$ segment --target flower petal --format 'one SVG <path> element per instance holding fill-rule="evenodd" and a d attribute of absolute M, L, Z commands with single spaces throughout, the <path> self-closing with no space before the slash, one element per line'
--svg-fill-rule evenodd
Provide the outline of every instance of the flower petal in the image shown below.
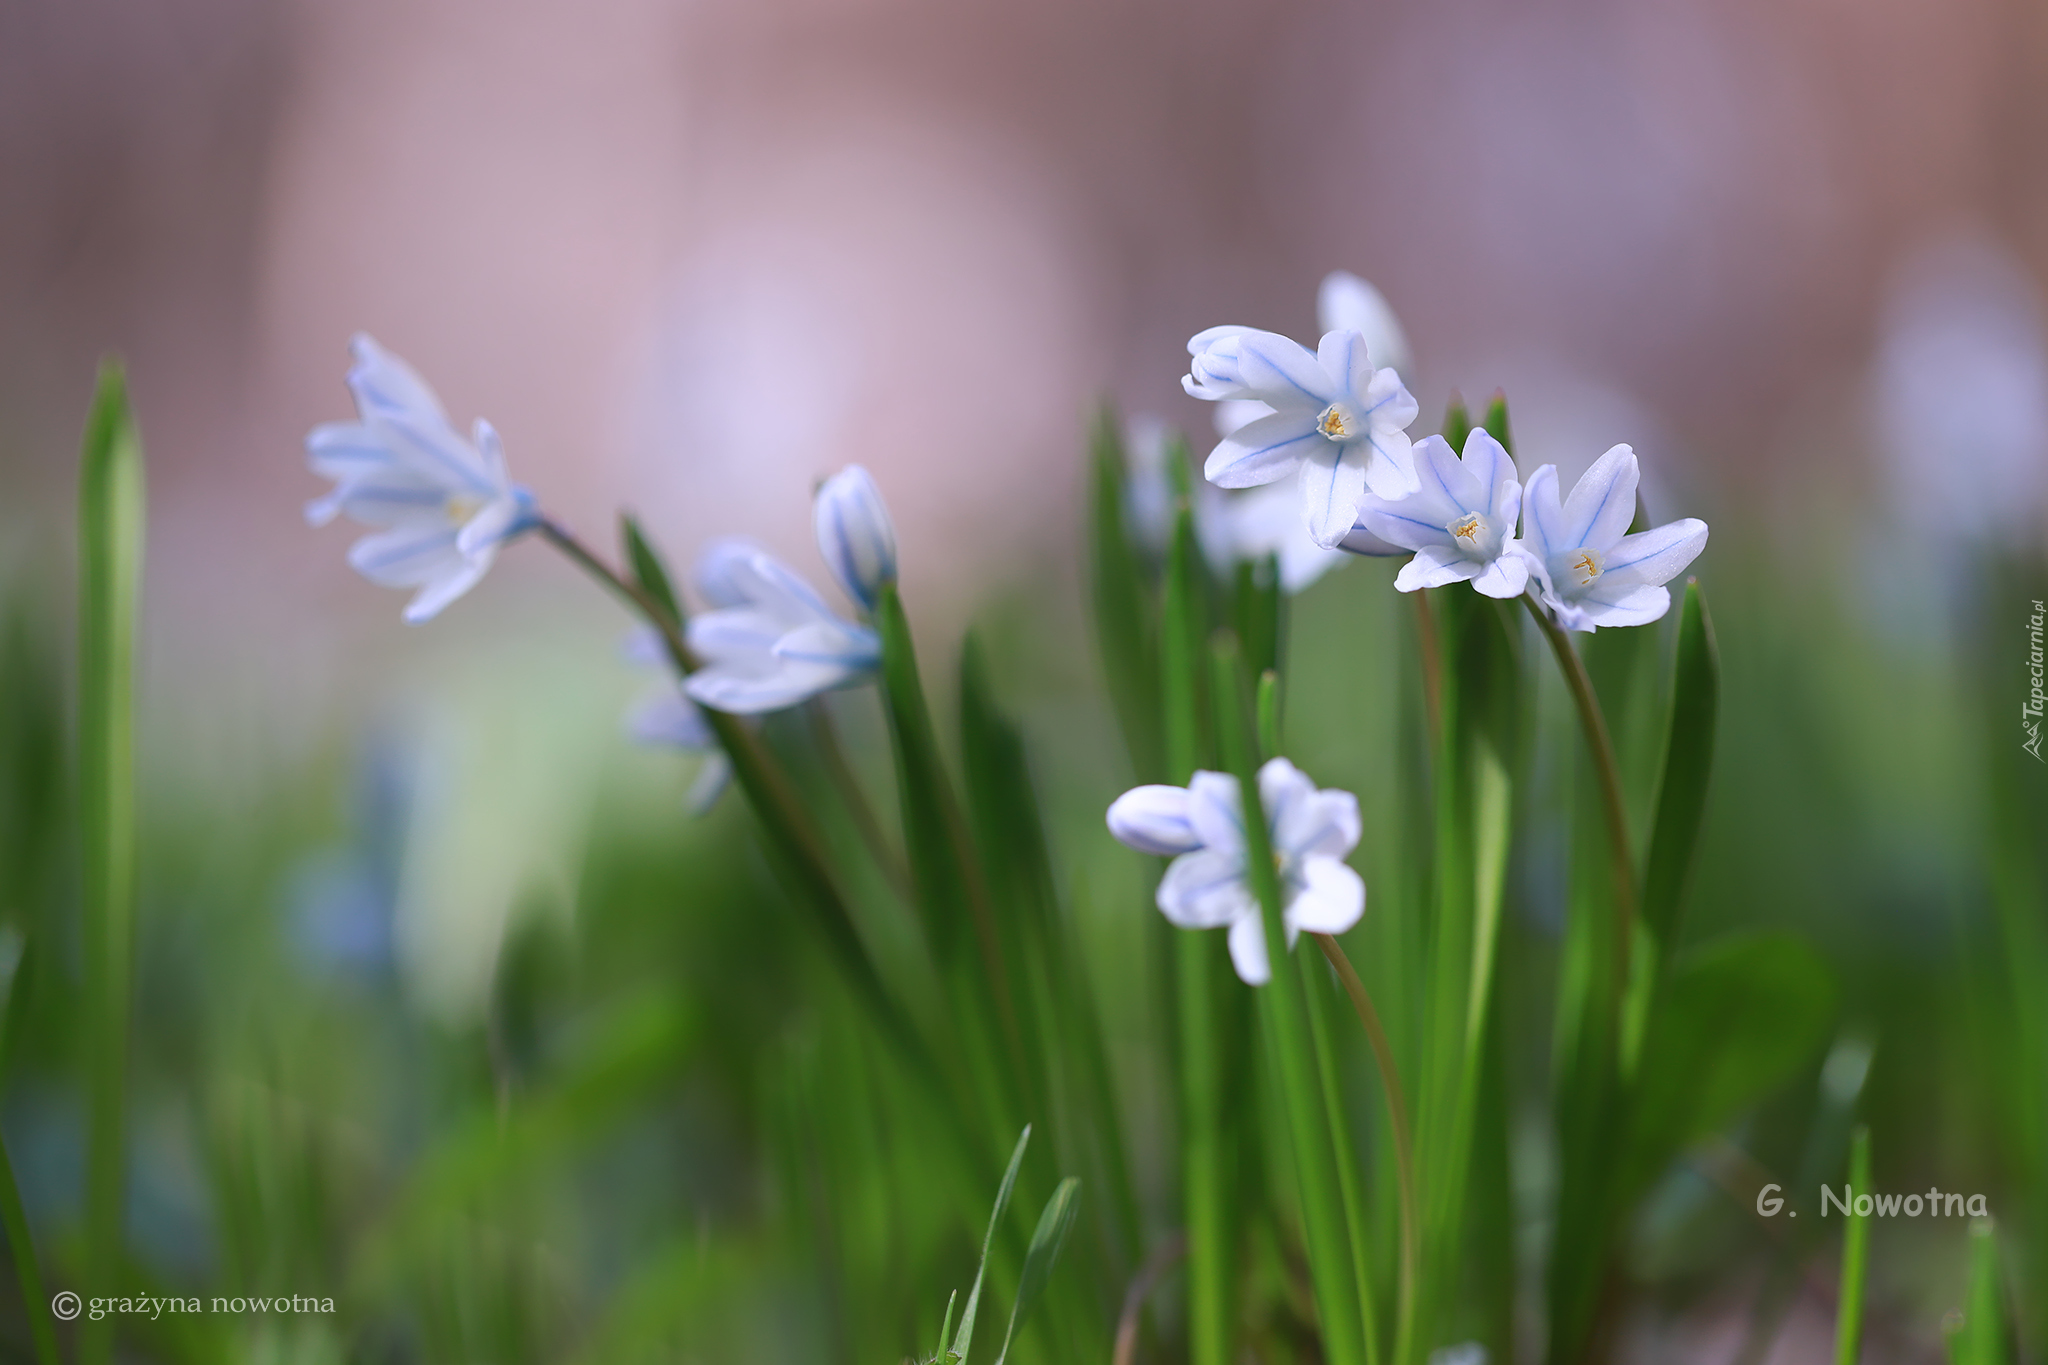
<path fill-rule="evenodd" d="M 1272 812 L 1273 846 L 1285 861 L 1311 857 L 1344 857 L 1357 844 L 1361 835 L 1361 818 L 1355 795 L 1338 789 L 1317 790 L 1302 776 L 1302 790 L 1290 800 L 1276 801 Z"/>
<path fill-rule="evenodd" d="M 869 610 L 874 607 L 882 584 L 897 578 L 896 538 L 892 520 L 875 482 L 863 467 L 853 464 L 827 480 L 818 490 L 814 503 L 814 529 L 820 551 L 848 596 Z"/>
<path fill-rule="evenodd" d="M 1370 458 L 1365 465 L 1365 484 L 1375 495 L 1389 499 L 1399 499 L 1415 493 L 1420 488 L 1410 439 L 1405 432 L 1376 426 L 1371 428 L 1362 444 L 1370 449 Z"/>
<path fill-rule="evenodd" d="M 1261 916 L 1256 911 L 1238 918 L 1231 926 L 1228 941 L 1233 966 L 1241 980 L 1253 987 L 1264 986 L 1270 979 L 1270 966 Z"/>
<path fill-rule="evenodd" d="M 1189 820 L 1190 794 L 1186 788 L 1161 784 L 1139 786 L 1123 794 L 1108 809 L 1106 820 L 1109 830 L 1117 840 L 1139 851 L 1164 856 L 1178 856 L 1202 848 L 1202 841 Z"/>
<path fill-rule="evenodd" d="M 1474 427 L 1467 436 L 1462 457 L 1462 466 L 1472 477 L 1482 500 L 1465 509 L 1509 516 L 1501 511 L 1501 497 L 1505 486 L 1519 478 L 1513 459 L 1502 445 L 1484 427 Z"/>
<path fill-rule="evenodd" d="M 722 750 L 708 753 L 701 763 L 685 799 L 686 810 L 693 816 L 700 816 L 708 812 L 730 784 L 732 769 L 730 761 Z"/>
<path fill-rule="evenodd" d="M 1294 410 L 1256 419 L 1218 443 L 1205 461 L 1204 478 L 1222 488 L 1247 488 L 1274 482 L 1292 472 L 1315 449 L 1332 445 L 1316 428 L 1316 413 Z"/>
<path fill-rule="evenodd" d="M 1550 553 L 1582 546 L 1606 551 L 1624 536 L 1634 516 L 1639 469 L 1635 454 L 1627 444 L 1613 446 L 1583 475 L 1565 500 L 1559 540 L 1548 548 Z"/>
<path fill-rule="evenodd" d="M 1168 867 L 1157 891 L 1156 904 L 1169 921 L 1184 929 L 1207 929 L 1230 924 L 1249 913 L 1256 919 L 1256 905 L 1246 881 L 1241 857 L 1221 850 L 1204 849 L 1178 856 Z"/>
<path fill-rule="evenodd" d="M 1476 579 L 1488 566 L 1466 556 L 1448 545 L 1429 545 L 1423 547 L 1399 572 L 1395 581 L 1396 591 L 1407 592 L 1438 587 Z"/>
<path fill-rule="evenodd" d="M 1384 539 L 1364 524 L 1356 524 L 1339 544 L 1338 548 L 1352 554 L 1374 557 L 1390 557 L 1409 553 L 1414 547 L 1400 545 Z"/>
<path fill-rule="evenodd" d="M 1349 272 L 1335 271 L 1326 276 L 1318 289 L 1318 322 L 1324 331 L 1348 329 L 1359 333 L 1363 338 L 1376 365 L 1406 371 L 1412 362 L 1408 342 L 1396 316 L 1382 294 L 1367 281 Z"/>
<path fill-rule="evenodd" d="M 699 614 L 691 618 L 686 629 L 686 640 L 692 652 L 707 660 L 720 663 L 753 661 L 765 672 L 774 668 L 772 651 L 787 629 L 783 621 L 773 614 L 747 607 L 738 607 Z"/>
<path fill-rule="evenodd" d="M 1189 821 L 1204 846 L 1210 849 L 1235 854 L 1243 848 L 1244 839 L 1238 781 L 1228 774 L 1199 770 L 1193 774 L 1189 784 Z"/>
<path fill-rule="evenodd" d="M 864 627 L 835 618 L 807 623 L 785 633 L 771 648 L 775 658 L 786 661 L 826 666 L 855 672 L 872 670 L 880 665 L 880 637 Z"/>
<path fill-rule="evenodd" d="M 1687 518 L 1622 538 L 1607 555 L 1599 583 L 1663 585 L 1678 575 L 1703 551 L 1708 538 L 1707 524 L 1697 518 Z"/>
<path fill-rule="evenodd" d="M 725 537 L 714 541 L 703 550 L 694 566 L 693 577 L 700 595 L 715 609 L 745 606 L 748 601 L 735 574 L 743 564 L 756 555 L 767 553 L 758 543 L 743 537 Z"/>
<path fill-rule="evenodd" d="M 1419 405 L 1394 369 L 1382 368 L 1375 371 L 1362 396 L 1367 420 L 1373 429 L 1389 433 L 1402 432 L 1415 421 L 1419 413 Z"/>
<path fill-rule="evenodd" d="M 396 458 L 366 423 L 355 421 L 325 423 L 315 427 L 307 436 L 305 443 L 309 468 L 320 476 L 339 481 L 359 478 L 392 469 Z"/>
<path fill-rule="evenodd" d="M 1572 628 L 1592 629 L 1596 626 L 1622 627 L 1646 624 L 1662 618 L 1669 611 L 1670 595 L 1668 588 L 1657 585 L 1615 586 L 1611 588 L 1597 583 L 1577 604 L 1586 624 Z"/>
<path fill-rule="evenodd" d="M 628 731 L 635 742 L 647 746 L 670 747 L 692 752 L 705 752 L 717 749 L 717 739 L 700 708 L 679 690 L 669 690 L 646 698 L 628 713 Z"/>
<path fill-rule="evenodd" d="M 1357 924 L 1363 913 L 1366 900 L 1366 886 L 1356 871 L 1335 857 L 1314 857 L 1306 860 L 1299 869 L 1302 884 L 1286 908 L 1285 921 L 1290 931 L 1330 934 L 1344 933 Z"/>
<path fill-rule="evenodd" d="M 1527 562 L 1520 554 L 1505 552 L 1485 565 L 1480 573 L 1472 579 L 1474 589 L 1490 597 L 1507 600 L 1521 596 L 1526 588 L 1529 576 Z"/>
<path fill-rule="evenodd" d="M 1431 496 L 1419 492 L 1404 498 L 1389 500 L 1369 492 L 1361 501 L 1356 526 L 1395 549 L 1383 553 L 1422 550 L 1429 547 L 1453 548 L 1454 541 L 1447 527 L 1456 514 L 1440 507 Z"/>
<path fill-rule="evenodd" d="M 684 681 L 685 692 L 699 704 L 732 714 L 756 714 L 784 709 L 851 681 L 858 675 L 841 668 L 795 661 L 779 661 L 779 666 L 767 673 L 715 664 L 693 673 Z"/>
<path fill-rule="evenodd" d="M 1238 372 L 1249 396 L 1268 403 L 1280 411 L 1306 408 L 1318 411 L 1347 393 L 1325 371 L 1314 353 L 1294 340 L 1268 331 L 1246 330 L 1238 334 Z"/>
<path fill-rule="evenodd" d="M 403 612 L 403 620 L 408 624 L 422 624 L 438 615 L 443 609 L 472 588 L 487 573 L 493 558 L 493 551 L 487 551 L 480 555 L 470 557 L 443 575 L 425 583 Z"/>
<path fill-rule="evenodd" d="M 1212 414 L 1213 425 L 1218 437 L 1228 437 L 1258 418 L 1270 415 L 1275 411 L 1270 405 L 1255 399 L 1223 399 L 1215 402 Z"/>
<path fill-rule="evenodd" d="M 1358 395 L 1361 399 L 1375 374 L 1366 340 L 1356 331 L 1348 329 L 1327 330 L 1321 338 L 1317 354 L 1318 363 L 1333 391 L 1340 395 Z"/>
<path fill-rule="evenodd" d="M 351 566 L 368 579 L 383 586 L 409 587 L 447 576 L 466 566 L 466 560 L 455 547 L 456 529 L 437 519 L 429 522 L 411 523 L 360 539 L 351 547 L 348 558 Z"/>
<path fill-rule="evenodd" d="M 467 522 L 458 534 L 457 546 L 465 555 L 473 555 L 488 547 L 497 545 L 532 528 L 538 520 L 530 495 L 522 489 L 514 489 L 509 496 L 501 497 L 488 504 Z"/>
<path fill-rule="evenodd" d="M 1300 466 L 1304 516 L 1310 537 L 1320 546 L 1334 549 L 1355 526 L 1359 505 L 1366 492 L 1366 442 L 1332 443 L 1324 440 L 1320 449 L 1313 450 Z"/>
<path fill-rule="evenodd" d="M 1565 538 L 1565 523 L 1559 499 L 1557 469 L 1553 463 L 1538 467 L 1523 490 L 1524 543 L 1539 568 L 1546 564 L 1552 555 L 1572 546 Z"/>
<path fill-rule="evenodd" d="M 1430 520 L 1441 526 L 1471 512 L 1490 511 L 1490 486 L 1483 484 L 1463 463 L 1441 435 L 1432 435 L 1413 445 L 1413 465 L 1419 487 L 1415 493 L 1402 500 L 1410 515 Z"/>

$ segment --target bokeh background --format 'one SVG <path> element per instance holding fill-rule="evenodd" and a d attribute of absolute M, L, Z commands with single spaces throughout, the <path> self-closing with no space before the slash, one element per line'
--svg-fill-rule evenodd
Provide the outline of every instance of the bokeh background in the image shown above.
<path fill-rule="evenodd" d="M 429 631 L 401 627 L 397 600 L 347 571 L 342 531 L 304 528 L 303 432 L 345 412 L 346 339 L 365 329 L 430 375 L 459 422 L 488 415 L 522 481 L 595 538 L 628 506 L 682 562 L 715 533 L 751 533 L 814 572 L 806 504 L 813 481 L 852 460 L 876 472 L 901 527 L 906 584 L 937 658 L 978 611 L 1011 621 L 1020 705 L 1057 760 L 1073 858 L 1119 777 L 1083 629 L 1079 564 L 1086 422 L 1101 399 L 1202 432 L 1209 415 L 1177 389 L 1188 334 L 1224 320 L 1308 334 L 1317 280 L 1340 267 L 1376 281 L 1409 330 L 1426 425 L 1451 392 L 1509 391 L 1524 465 L 1555 460 L 1568 478 L 1617 440 L 1643 455 L 1653 513 L 1708 516 L 1731 716 L 1700 904 L 1705 923 L 1796 922 L 1844 967 L 1849 1002 L 1884 1038 L 1872 1092 L 1914 1121 L 1883 1153 L 1899 1181 L 2019 1179 L 1998 1098 L 2048 1087 L 1980 1043 L 2001 1033 L 1990 910 L 1999 884 L 1986 836 L 2016 798 L 1995 774 L 2016 744 L 2026 621 L 2009 603 L 2039 595 L 2048 484 L 2048 10 L 2024 0 L 1565 0 L 1561 3 L 948 4 L 933 0 L 596 0 L 580 3 L 5 0 L 0 21 L 0 582 L 10 601 L 11 916 L 63 902 L 62 728 L 75 446 L 99 355 L 125 356 L 151 464 L 145 672 L 145 993 L 137 1234 L 165 1276 L 210 1276 L 276 1238 L 226 1226 L 208 1180 L 238 1122 L 291 1167 L 296 1122 L 340 1151 L 336 1190 L 377 1189 L 462 1085 L 403 1072 L 428 1037 L 449 1075 L 491 1077 L 477 1051 L 521 924 L 586 934 L 608 874 L 681 877 L 709 910 L 682 927 L 633 902 L 765 1038 L 783 1016 L 730 982 L 781 980 L 745 927 L 746 873 L 702 827 L 682 837 L 677 761 L 629 749 L 617 713 L 649 684 L 616 655 L 623 624 L 538 547 L 522 547 Z M 655 1206 L 751 1227 L 750 1080 L 698 1077 Z M 78 1121 L 60 1032 L 32 1048 L 3 1112 L 40 1228 L 76 1218 Z M 1324 667 L 1362 662 L 1341 634 L 1384 575 L 1350 565 L 1302 600 L 1295 645 Z M 1917 1243 L 1890 1263 L 1902 1288 L 1887 1350 L 1925 1352 L 1960 1270 Z M 1707 1360 L 1740 1338 L 1726 1276 L 1656 1321 Z M 1319 731 L 1342 743 L 1354 718 L 1333 690 Z M 873 716 L 848 704 L 857 747 L 872 758 Z M 2040 883 L 2012 873 L 2025 914 L 2040 912 Z M 575 1332 L 535 1326 L 537 1359 Z M 582 991 L 606 978 L 586 941 Z"/>

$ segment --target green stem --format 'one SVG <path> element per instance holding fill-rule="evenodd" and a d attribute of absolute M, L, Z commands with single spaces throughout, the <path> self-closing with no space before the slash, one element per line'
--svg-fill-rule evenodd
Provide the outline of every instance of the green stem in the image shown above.
<path fill-rule="evenodd" d="M 1633 923 L 1636 912 L 1636 893 L 1625 803 L 1616 755 L 1598 698 L 1580 657 L 1565 632 L 1532 595 L 1525 593 L 1522 600 L 1551 646 L 1573 698 L 1594 763 L 1600 789 L 1610 855 L 1616 914 L 1616 945 L 1615 978 L 1618 991 L 1625 991 L 1630 973 Z"/>
<path fill-rule="evenodd" d="M 1363 1346 L 1357 1332 L 1361 1309 L 1355 1301 L 1355 1280 L 1327 1120 L 1321 1112 L 1322 1097 L 1305 1008 L 1306 984 L 1299 973 L 1303 965 L 1289 955 L 1283 921 L 1284 905 L 1254 768 L 1254 738 L 1242 656 L 1233 637 L 1218 638 L 1212 657 L 1213 694 L 1226 770 L 1236 776 L 1240 787 L 1247 873 L 1260 905 L 1270 971 L 1269 983 L 1258 990 L 1258 1006 L 1275 1059 L 1292 1139 L 1325 1360 L 1331 1365 L 1363 1365 Z"/>
<path fill-rule="evenodd" d="M 89 1109 L 85 1275 L 89 1293 L 119 1293 L 125 1206 L 124 1102 L 133 973 L 136 884 L 134 749 L 135 642 L 142 574 L 144 507 L 142 455 L 118 366 L 104 366 L 83 443 L 80 486 L 79 739 L 83 931 Z M 80 1359 L 94 1365 L 111 1358 L 113 1319 L 84 1324 Z"/>
<path fill-rule="evenodd" d="M 1420 1229 L 1411 1122 L 1403 1086 L 1388 1037 L 1368 991 L 1335 936 L 1315 933 L 1314 937 L 1337 974 L 1367 1035 L 1385 1091 L 1396 1156 L 1400 1218 L 1400 1303 L 1395 1360 L 1404 1363 L 1410 1348 L 1418 1277 Z"/>
<path fill-rule="evenodd" d="M 1356 1145 L 1352 1137 L 1334 1048 L 1329 1032 L 1323 997 L 1323 985 L 1304 957 L 1301 976 L 1307 988 L 1308 1015 L 1346 1223 L 1353 1255 L 1353 1268 L 1365 1357 L 1369 1365 L 1376 1365 L 1380 1357 L 1379 1332 L 1367 1253 L 1369 1244 L 1361 1183 L 1355 1160 Z M 1405 1337 L 1396 1341 L 1396 1353 L 1405 1350 Z"/>
<path fill-rule="evenodd" d="M 812 699 L 806 708 L 812 724 L 813 739 L 829 778 L 847 810 L 858 835 L 891 886 L 906 898 L 913 894 L 909 873 L 900 853 L 888 840 L 846 756 L 828 707 L 822 697 Z"/>
<path fill-rule="evenodd" d="M 1850 1209 L 1844 1240 L 1837 1314 L 1835 1365 L 1855 1365 L 1859 1355 L 1870 1228 L 1868 1215 L 1858 1215 L 1855 1210 L 1855 1191 L 1868 1191 L 1871 1187 L 1871 1160 L 1870 1135 L 1867 1127 L 1859 1126 L 1852 1137 L 1848 1176 Z"/>
<path fill-rule="evenodd" d="M 1442 734 L 1442 669 L 1440 649 L 1434 614 L 1429 599 L 1429 589 L 1423 587 L 1412 594 L 1416 617 L 1425 705 L 1429 728 L 1429 737 L 1433 746 Z"/>

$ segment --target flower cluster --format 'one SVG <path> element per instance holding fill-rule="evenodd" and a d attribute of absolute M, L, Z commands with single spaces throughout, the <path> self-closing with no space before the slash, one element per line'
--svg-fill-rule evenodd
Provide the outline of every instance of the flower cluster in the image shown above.
<path fill-rule="evenodd" d="M 1187 787 L 1148 784 L 1125 793 L 1108 809 L 1108 828 L 1121 842 L 1140 851 L 1174 858 L 1157 890 L 1157 907 L 1174 925 L 1191 929 L 1227 927 L 1229 950 L 1237 973 L 1248 985 L 1263 985 L 1271 974 L 1259 903 L 1249 880 L 1239 782 L 1225 774 L 1198 770 Z M 1363 915 L 1366 891 L 1362 878 L 1342 860 L 1360 840 L 1361 822 L 1356 796 L 1336 789 L 1320 790 L 1288 760 L 1274 757 L 1258 771 L 1259 798 L 1284 896 L 1283 920 L 1290 948 L 1300 931 L 1333 934 L 1348 931 Z"/>

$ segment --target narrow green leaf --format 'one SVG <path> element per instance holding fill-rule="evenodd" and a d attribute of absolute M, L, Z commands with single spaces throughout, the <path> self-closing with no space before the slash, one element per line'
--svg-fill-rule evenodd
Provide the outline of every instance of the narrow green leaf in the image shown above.
<path fill-rule="evenodd" d="M 1027 1124 L 1022 1131 L 1000 1185 L 984 1240 L 979 1266 L 950 1349 L 953 1354 L 964 1362 L 968 1357 L 978 1310 L 979 1298 L 986 1274 L 990 1252 L 998 1229 L 1009 1203 L 1031 1133 L 1031 1127 Z"/>
<path fill-rule="evenodd" d="M 950 1291 L 942 1325 L 938 1347 L 933 1354 L 932 1361 L 937 1365 L 941 1365 L 944 1359 L 952 1358 L 949 1344 L 952 1337 L 954 1315 L 958 1297 L 957 1290 Z"/>
<path fill-rule="evenodd" d="M 82 448 L 80 485 L 79 748 L 88 1086 L 90 1109 L 87 1163 L 86 1283 L 97 1287 L 117 1284 L 122 1263 L 125 1157 L 123 1107 L 131 1004 L 135 899 L 134 683 L 143 557 L 145 502 L 142 453 L 119 364 L 103 365 Z M 100 1365 L 111 1356 L 113 1318 L 87 1324 L 81 1335 L 81 1360 Z"/>
<path fill-rule="evenodd" d="M 624 558 L 635 584 L 678 625 L 687 619 L 662 558 L 633 516 L 622 513 L 620 519 L 621 540 Z"/>
<path fill-rule="evenodd" d="M 1277 557 L 1270 554 L 1256 561 L 1239 561 L 1236 568 L 1232 619 L 1251 677 L 1280 668 L 1284 644 L 1285 600 L 1280 588 Z"/>
<path fill-rule="evenodd" d="M 1945 1323 L 1947 1349 L 1952 1365 L 2010 1365 L 2014 1358 L 2009 1324 L 2007 1320 L 1994 1220 L 1982 1217 L 1970 1225 L 1970 1268 L 1964 1308 Z"/>
<path fill-rule="evenodd" d="M 1150 617 L 1147 574 L 1129 535 L 1125 493 L 1127 463 L 1115 412 L 1105 407 L 1098 416 L 1093 439 L 1093 493 L 1091 515 L 1094 616 L 1098 643 L 1107 682 L 1134 769 L 1140 781 L 1155 781 L 1163 772 L 1163 742 L 1157 713 L 1158 675 Z"/>
<path fill-rule="evenodd" d="M 1455 451 L 1462 452 L 1467 437 L 1473 426 L 1470 413 L 1461 395 L 1455 389 L 1450 396 L 1442 426 L 1442 435 Z"/>
<path fill-rule="evenodd" d="M 1856 1365 L 1860 1347 L 1870 1227 L 1869 1215 L 1856 1213 L 1853 1193 L 1849 1201 L 1851 1206 L 1844 1238 L 1836 1327 L 1836 1365 Z M 1859 1125 L 1851 1138 L 1848 1183 L 1851 1192 L 1872 1190 L 1870 1139 L 1869 1128 Z"/>
<path fill-rule="evenodd" d="M 1711 621 L 1697 579 L 1687 579 L 1681 606 L 1668 735 L 1649 847 L 1642 909 L 1644 926 L 1666 947 L 1675 941 L 1683 890 L 1694 859 L 1711 773 L 1719 701 L 1719 662 Z"/>
<path fill-rule="evenodd" d="M 1484 421 L 1485 429 L 1512 455 L 1513 441 L 1509 424 L 1507 400 L 1503 391 L 1496 390 L 1489 402 Z"/>
<path fill-rule="evenodd" d="M 1281 693 L 1279 674 L 1269 667 L 1259 675 L 1256 699 L 1257 730 L 1262 758 L 1274 756 L 1280 752 Z"/>
<path fill-rule="evenodd" d="M 1044 1207 L 1028 1248 L 1015 1301 L 996 1364 L 1002 1365 L 1019 1329 L 1039 1299 L 1073 1224 L 1077 1210 L 1080 1180 L 1068 1176 L 1059 1185 Z"/>
<path fill-rule="evenodd" d="M 1183 785 L 1209 758 L 1204 652 L 1208 615 L 1205 593 L 1208 579 L 1190 501 L 1183 495 L 1177 503 L 1163 591 L 1161 634 L 1161 702 L 1166 742 L 1166 780 Z"/>

